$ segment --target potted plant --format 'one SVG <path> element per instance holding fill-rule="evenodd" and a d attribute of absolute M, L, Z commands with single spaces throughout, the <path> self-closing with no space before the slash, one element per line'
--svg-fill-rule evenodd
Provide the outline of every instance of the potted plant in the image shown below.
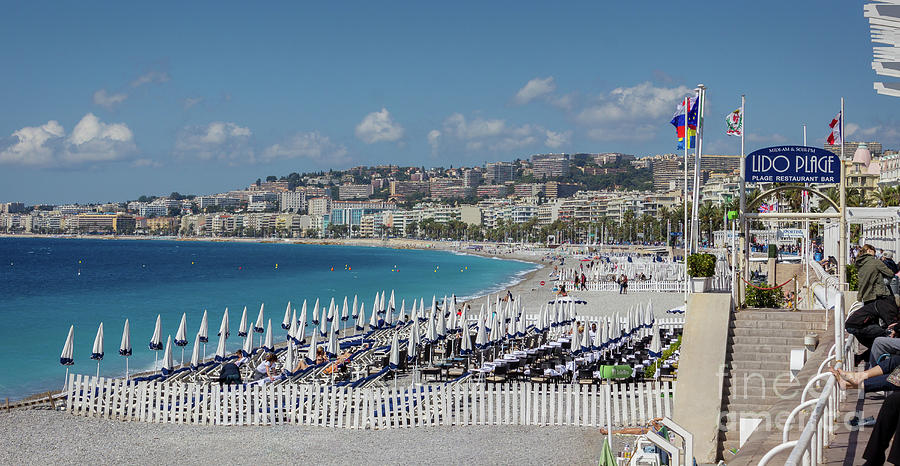
<path fill-rule="evenodd" d="M 688 275 L 691 277 L 692 291 L 699 293 L 705 292 L 711 289 L 711 278 L 714 274 L 716 260 L 714 255 L 706 253 L 691 254 L 687 258 L 687 267 Z"/>

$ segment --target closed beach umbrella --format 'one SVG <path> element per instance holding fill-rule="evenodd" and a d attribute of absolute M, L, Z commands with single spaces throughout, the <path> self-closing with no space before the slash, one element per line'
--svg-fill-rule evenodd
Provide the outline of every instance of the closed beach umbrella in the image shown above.
<path fill-rule="evenodd" d="M 651 339 L 650 346 L 648 350 L 650 356 L 654 358 L 659 358 L 662 354 L 660 337 L 658 323 L 654 320 L 652 327 L 652 334 Z"/>
<path fill-rule="evenodd" d="M 366 328 L 365 314 L 364 307 L 363 303 L 358 310 L 358 314 L 356 318 L 356 328 L 357 332 L 365 332 Z"/>
<path fill-rule="evenodd" d="M 290 319 L 291 321 L 288 332 L 287 339 L 290 342 L 294 343 L 299 342 L 297 335 L 298 330 L 298 325 L 296 317 L 296 310 L 292 310 L 292 314 Z"/>
<path fill-rule="evenodd" d="M 527 333 L 527 327 L 526 316 L 523 311 L 518 317 L 517 321 L 516 336 L 520 338 L 524 337 Z"/>
<path fill-rule="evenodd" d="M 335 302 L 333 297 L 332 297 L 330 302 L 328 311 L 327 316 L 327 321 L 330 322 L 334 319 L 335 309 Z"/>
<path fill-rule="evenodd" d="M 426 332 L 425 337 L 425 341 L 429 343 L 433 343 L 438 340 L 439 337 L 437 333 L 435 322 L 435 317 L 437 317 L 433 315 L 428 319 Z"/>
<path fill-rule="evenodd" d="M 393 308 L 389 307 L 390 308 L 386 308 L 384 318 L 384 325 L 387 327 L 391 327 L 393 324 Z"/>
<path fill-rule="evenodd" d="M 220 336 L 224 336 L 226 340 L 230 335 L 230 326 L 228 313 L 228 309 L 226 306 L 223 316 L 222 320 L 218 334 Z"/>
<path fill-rule="evenodd" d="M 380 312 L 384 313 L 387 309 L 385 302 L 385 291 L 383 290 L 381 294 L 380 303 L 379 302 L 380 308 Z"/>
<path fill-rule="evenodd" d="M 186 338 L 186 313 L 183 313 L 175 338 L 173 343 L 177 346 L 185 346 L 189 343 Z"/>
<path fill-rule="evenodd" d="M 341 324 L 339 322 L 339 318 L 338 320 L 337 318 L 332 321 L 331 326 L 331 333 L 338 335 L 340 331 Z"/>
<path fill-rule="evenodd" d="M 573 324 L 574 326 L 573 331 L 570 338 L 570 351 L 572 354 L 576 354 L 580 353 L 581 348 L 580 347 L 580 335 L 578 331 L 577 324 Z"/>
<path fill-rule="evenodd" d="M 270 352 L 275 350 L 274 349 L 272 327 L 271 319 L 269 319 L 267 325 L 265 335 L 265 343 L 263 346 L 265 350 Z"/>
<path fill-rule="evenodd" d="M 200 363 L 199 336 L 199 332 L 195 337 L 191 358 L 191 368 L 196 371 L 199 367 Z"/>
<path fill-rule="evenodd" d="M 281 326 L 282 326 L 282 329 L 287 330 L 291 327 L 291 322 L 292 318 L 290 313 L 291 311 L 291 303 L 292 302 L 288 301 L 287 305 Z"/>
<path fill-rule="evenodd" d="M 96 334 L 91 355 L 90 358 L 98 361 L 97 376 L 99 379 L 100 362 L 103 358 L 104 354 L 103 343 L 103 323 L 101 322 L 98 328 L 97 334 Z"/>
<path fill-rule="evenodd" d="M 292 341 L 288 341 L 288 345 L 287 349 L 285 353 L 285 360 L 283 368 L 283 371 L 291 375 L 293 374 L 293 369 L 296 364 L 294 358 L 294 345 Z"/>
<path fill-rule="evenodd" d="M 244 342 L 242 348 L 242 353 L 243 357 L 249 357 L 253 352 L 253 338 L 252 333 L 248 333 L 244 338 Z"/>
<path fill-rule="evenodd" d="M 327 325 L 330 320 L 327 320 L 323 318 L 322 320 L 321 318 L 319 330 L 320 336 L 324 337 L 327 336 Z M 323 307 L 323 309 L 323 315 L 325 312 Z"/>
<path fill-rule="evenodd" d="M 581 347 L 581 351 L 584 352 L 589 351 L 591 348 L 590 334 L 586 321 L 585 326 L 582 332 L 582 337 L 580 345 Z"/>
<path fill-rule="evenodd" d="M 154 371 L 158 360 L 158 355 L 157 351 L 163 350 L 163 346 L 161 340 L 161 316 L 158 314 L 154 329 L 154 332 L 150 340 L 149 344 L 149 348 L 154 351 L 155 358 L 154 367 Z"/>
<path fill-rule="evenodd" d="M 436 331 L 438 338 L 443 338 L 447 333 L 445 316 L 443 311 L 438 311 L 436 317 Z"/>
<path fill-rule="evenodd" d="M 388 312 L 394 312 L 395 308 L 395 294 L 393 288 L 390 296 L 388 308 L 387 307 Z"/>
<path fill-rule="evenodd" d="M 205 309 L 201 320 L 201 324 L 198 333 L 200 337 L 200 342 L 205 344 L 208 343 L 208 320 L 207 311 Z"/>
<path fill-rule="evenodd" d="M 398 316 L 398 323 L 402 323 L 405 319 L 406 318 L 405 299 L 401 299 L 401 305 L 400 310 Z"/>
<path fill-rule="evenodd" d="M 254 325 L 253 330 L 256 333 L 262 333 L 265 331 L 264 310 L 264 303 L 262 303 L 259 311 L 258 316 Z"/>
<path fill-rule="evenodd" d="M 314 304 L 313 309 L 312 319 L 311 323 L 315 326 L 318 326 L 320 322 L 319 315 L 319 299 L 317 298 Z"/>
<path fill-rule="evenodd" d="M 593 350 L 598 350 L 602 348 L 603 342 L 603 330 L 604 324 L 602 319 L 601 319 L 595 332 L 591 346 Z"/>
<path fill-rule="evenodd" d="M 424 304 L 424 298 L 420 298 L 419 307 L 419 311 L 418 315 L 421 322 L 424 322 L 427 318 L 425 311 Z"/>
<path fill-rule="evenodd" d="M 238 337 L 245 337 L 249 331 L 248 327 L 247 308 L 248 307 L 244 306 L 238 332 Z"/>
<path fill-rule="evenodd" d="M 306 301 L 304 300 L 300 316 L 297 322 L 298 326 L 297 332 L 295 332 L 295 336 L 298 344 L 304 344 L 305 342 L 306 329 L 307 325 L 307 310 Z"/>
<path fill-rule="evenodd" d="M 71 325 L 60 356 L 60 364 L 66 366 L 66 372 L 63 389 L 65 392 L 68 382 L 69 366 L 74 364 L 74 325 Z"/>
<path fill-rule="evenodd" d="M 484 316 L 482 315 L 479 319 L 478 324 L 478 328 L 476 336 L 475 344 L 478 349 L 482 349 L 486 347 L 488 343 L 487 336 L 487 332 L 485 326 Z"/>
<path fill-rule="evenodd" d="M 370 330 L 374 329 L 379 328 L 378 324 L 379 320 L 377 314 L 377 299 L 375 305 L 372 310 L 371 315 L 369 322 L 369 328 Z M 364 315 L 364 312 L 361 311 L 361 315 Z"/>
<path fill-rule="evenodd" d="M 420 342 L 419 327 L 418 323 L 416 323 L 410 327 L 410 332 L 408 344 L 407 355 L 407 361 L 412 361 L 416 358 L 417 354 L 417 348 Z"/>
<path fill-rule="evenodd" d="M 344 298 L 342 310 L 341 315 L 341 321 L 345 322 L 349 320 L 350 316 L 350 312 L 347 295 Z"/>
<path fill-rule="evenodd" d="M 416 323 L 414 322 L 418 322 L 418 318 L 417 301 L 418 300 L 414 299 L 412 301 L 412 308 L 410 312 L 410 321 Z"/>
<path fill-rule="evenodd" d="M 126 361 L 126 367 L 125 376 L 126 382 L 128 379 L 128 357 L 132 355 L 132 347 L 130 341 L 130 330 L 129 321 L 127 318 L 124 325 L 123 332 L 121 342 L 119 350 L 119 354 L 125 357 Z"/>
<path fill-rule="evenodd" d="M 173 358 L 172 351 L 172 339 L 171 335 L 168 335 L 163 359 L 162 364 L 161 370 L 164 375 L 168 375 L 172 373 L 174 368 Z"/>
<path fill-rule="evenodd" d="M 399 366 L 400 361 L 399 356 L 399 331 L 394 331 L 393 336 L 392 343 L 390 348 L 389 365 L 390 370 L 397 370 Z"/>
<path fill-rule="evenodd" d="M 380 295 L 376 292 L 373 304 L 372 310 L 372 314 L 375 315 L 379 314 L 379 301 Z M 371 325 L 371 321 L 370 324 L 371 328 L 375 328 L 377 325 Z M 376 324 L 379 320 L 376 316 L 375 320 Z"/>
<path fill-rule="evenodd" d="M 339 345 L 336 331 L 330 331 L 328 337 L 328 342 L 326 348 L 326 352 L 329 358 L 334 358 L 338 356 L 339 350 Z M 337 327 L 337 323 L 335 320 L 332 324 L 333 329 Z"/>
<path fill-rule="evenodd" d="M 472 344 L 469 329 L 467 324 L 462 327 L 461 333 L 460 350 L 460 355 L 465 356 L 472 354 Z M 463 317 L 466 317 L 466 311 L 464 308 L 463 313 Z"/>
<path fill-rule="evenodd" d="M 220 362 L 224 360 L 227 354 L 226 345 L 226 339 L 223 334 L 218 337 L 218 342 L 216 352 L 214 358 L 216 362 Z"/>
<path fill-rule="evenodd" d="M 448 333 L 456 333 L 458 329 L 458 320 L 457 311 L 454 303 L 451 307 L 447 327 Z"/>
<path fill-rule="evenodd" d="M 310 365 L 315 364 L 316 360 L 316 354 L 317 340 L 318 336 L 317 332 L 313 331 L 311 335 L 311 341 L 305 358 L 305 362 Z"/>
<path fill-rule="evenodd" d="M 354 295 L 353 303 L 352 308 L 352 317 L 353 319 L 357 319 L 359 311 L 358 304 L 358 295 Z"/>

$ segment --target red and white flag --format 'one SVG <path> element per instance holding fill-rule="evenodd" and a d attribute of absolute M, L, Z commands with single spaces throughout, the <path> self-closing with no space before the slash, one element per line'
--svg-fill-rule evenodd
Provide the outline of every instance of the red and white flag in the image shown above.
<path fill-rule="evenodd" d="M 842 144 L 842 127 L 843 125 L 841 112 L 839 112 L 829 125 L 831 132 L 827 138 L 826 142 L 831 145 L 837 145 Z"/>

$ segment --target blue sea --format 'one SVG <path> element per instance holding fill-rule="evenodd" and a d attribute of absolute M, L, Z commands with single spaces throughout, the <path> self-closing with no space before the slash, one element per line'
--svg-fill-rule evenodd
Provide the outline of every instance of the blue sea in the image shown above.
<path fill-rule="evenodd" d="M 126 362 L 118 353 L 124 321 L 129 318 L 133 355 L 129 361 L 130 372 L 153 368 L 155 352 L 148 348 L 157 314 L 162 316 L 163 340 L 176 333 L 182 313 L 187 313 L 188 340 L 184 358 L 188 360 L 204 309 L 208 311 L 210 342 L 205 354 L 215 353 L 216 336 L 225 308 L 229 309 L 230 330 L 229 351 L 241 347 L 237 332 L 243 308 L 248 307 L 248 320 L 254 322 L 261 304 L 265 302 L 265 320 L 271 319 L 276 341 L 283 341 L 286 333 L 280 326 L 288 300 L 299 313 L 303 300 L 308 300 L 310 320 L 316 297 L 326 307 L 332 298 L 341 306 L 344 296 L 358 295 L 368 317 L 376 292 L 395 290 L 398 308 L 402 298 L 410 309 L 412 299 L 454 294 L 463 298 L 502 289 L 535 268 L 533 264 L 436 251 L 340 246 L 190 241 L 29 238 L 0 238 L 0 318 L 7 323 L 0 326 L 0 398 L 16 399 L 38 392 L 63 387 L 65 369 L 58 361 L 70 325 L 75 325 L 75 373 L 95 374 L 97 363 L 89 358 L 99 323 L 104 322 L 104 357 L 100 366 L 101 375 L 123 376 Z M 181 361 L 180 347 L 175 349 L 174 360 Z"/>

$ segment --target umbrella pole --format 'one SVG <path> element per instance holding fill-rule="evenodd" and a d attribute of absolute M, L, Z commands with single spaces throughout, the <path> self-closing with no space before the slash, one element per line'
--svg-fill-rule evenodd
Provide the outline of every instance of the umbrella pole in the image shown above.
<path fill-rule="evenodd" d="M 100 362 L 98 359 L 97 366 L 97 377 L 99 380 L 100 372 Z"/>
<path fill-rule="evenodd" d="M 205 361 L 206 357 L 205 359 L 206 343 L 204 343 L 203 346 L 203 357 L 202 361 Z"/>
<path fill-rule="evenodd" d="M 181 360 L 181 365 L 183 368 L 184 364 L 184 347 L 182 347 Z"/>
<path fill-rule="evenodd" d="M 64 385 L 62 391 L 65 392 L 66 392 L 68 386 L 68 382 L 69 368 L 70 367 L 66 366 L 66 373 L 64 381 Z"/>
<path fill-rule="evenodd" d="M 125 376 L 125 380 L 127 383 L 128 379 L 128 375 L 129 371 L 128 364 L 128 358 L 126 355 L 126 359 Z"/>
<path fill-rule="evenodd" d="M 155 372 L 158 361 L 158 350 L 154 350 L 155 360 L 153 368 L 153 372 L 154 370 Z"/>

